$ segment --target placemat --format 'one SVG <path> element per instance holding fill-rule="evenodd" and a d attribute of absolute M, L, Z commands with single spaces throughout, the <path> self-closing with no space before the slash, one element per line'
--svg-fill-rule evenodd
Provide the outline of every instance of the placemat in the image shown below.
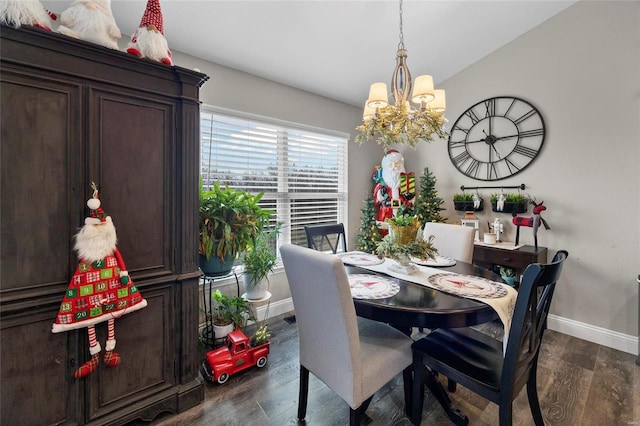
<path fill-rule="evenodd" d="M 367 274 L 352 274 L 348 276 L 349 280 L 352 297 L 360 299 L 380 299 L 390 297 L 398 293 L 399 291 L 399 285 L 392 279 L 377 275 Z"/>
<path fill-rule="evenodd" d="M 342 259 L 343 263 L 355 266 L 362 266 L 375 265 L 383 263 L 384 259 L 372 254 L 367 253 L 363 252 L 348 252 L 337 255 Z"/>
<path fill-rule="evenodd" d="M 486 279 L 482 277 L 458 274 L 436 274 L 428 277 L 428 281 L 436 288 L 443 291 L 465 297 L 482 298 L 501 298 L 508 294 L 504 286 L 496 282 Z"/>

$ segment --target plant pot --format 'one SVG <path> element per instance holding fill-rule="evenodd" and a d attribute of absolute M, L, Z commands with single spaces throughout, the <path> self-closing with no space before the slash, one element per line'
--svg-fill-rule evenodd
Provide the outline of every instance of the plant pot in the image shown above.
<path fill-rule="evenodd" d="M 525 213 L 527 210 L 527 203 L 525 202 L 518 203 L 508 202 L 504 202 L 504 206 L 502 210 L 497 210 L 497 202 L 492 202 L 492 212 L 513 213 Z"/>
<path fill-rule="evenodd" d="M 395 236 L 397 245 L 404 245 L 416 240 L 416 236 L 418 231 L 420 227 L 420 223 L 416 220 L 412 225 L 399 226 L 392 222 L 388 222 L 390 226 L 391 230 Z"/>
<path fill-rule="evenodd" d="M 265 278 L 261 280 L 256 284 L 252 275 L 244 274 L 243 277 L 243 281 L 245 286 L 246 294 L 246 298 L 249 300 L 259 300 L 265 298 L 267 294 L 268 286 L 268 282 Z"/>
<path fill-rule="evenodd" d="M 515 285 L 515 277 L 511 276 L 510 277 L 504 276 L 501 277 L 509 286 L 514 287 Z"/>
<path fill-rule="evenodd" d="M 454 201 L 454 209 L 457 211 L 483 211 L 483 201 L 481 198 L 479 208 L 474 208 L 473 201 Z"/>
<path fill-rule="evenodd" d="M 221 326 L 219 325 L 215 325 L 213 326 L 215 339 L 218 339 L 226 337 L 228 333 L 229 333 L 234 330 L 234 325 L 235 324 L 231 323 L 226 325 Z"/>
<path fill-rule="evenodd" d="M 228 255 L 223 262 L 217 256 L 212 256 L 208 261 L 205 256 L 199 253 L 199 264 L 200 268 L 205 275 L 212 276 L 221 276 L 228 275 L 231 271 L 233 267 L 235 259 L 235 256 Z"/>

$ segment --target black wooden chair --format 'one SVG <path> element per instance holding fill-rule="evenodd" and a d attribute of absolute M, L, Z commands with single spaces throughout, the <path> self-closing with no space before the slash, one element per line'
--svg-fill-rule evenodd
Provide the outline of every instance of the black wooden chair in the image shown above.
<path fill-rule="evenodd" d="M 422 413 L 426 373 L 425 367 L 443 375 L 485 398 L 499 405 L 499 425 L 512 425 L 512 403 L 526 383 L 530 408 L 536 425 L 544 425 L 536 388 L 536 378 L 538 355 L 555 286 L 561 272 L 564 261 L 568 256 L 568 251 L 559 250 L 550 264 L 532 264 L 527 267 L 521 280 L 504 357 L 502 342 L 471 328 L 438 329 L 413 344 L 414 387 L 412 409 L 412 423 L 419 425 Z M 462 416 L 464 423 L 469 421 L 466 417 Z"/>
<path fill-rule="evenodd" d="M 347 246 L 344 226 L 341 222 L 336 224 L 325 224 L 306 226 L 304 228 L 307 240 L 307 246 L 312 249 L 325 252 L 329 250 L 334 254 L 340 251 L 345 252 L 347 251 Z"/>

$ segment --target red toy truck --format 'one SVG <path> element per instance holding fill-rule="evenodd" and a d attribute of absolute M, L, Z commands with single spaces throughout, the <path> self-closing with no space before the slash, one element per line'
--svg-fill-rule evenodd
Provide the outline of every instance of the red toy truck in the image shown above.
<path fill-rule="evenodd" d="M 248 338 L 241 330 L 234 330 L 227 335 L 225 342 L 225 346 L 207 352 L 205 356 L 206 358 L 202 366 L 202 372 L 205 378 L 213 382 L 224 384 L 228 380 L 231 375 L 255 365 L 259 368 L 265 367 L 270 348 L 270 341 L 251 347 Z"/>

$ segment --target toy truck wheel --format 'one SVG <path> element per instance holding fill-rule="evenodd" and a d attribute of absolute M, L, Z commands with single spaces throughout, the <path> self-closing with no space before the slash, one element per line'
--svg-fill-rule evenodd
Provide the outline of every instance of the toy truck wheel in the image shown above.
<path fill-rule="evenodd" d="M 259 369 L 260 368 L 264 367 L 267 363 L 267 357 L 265 356 L 259 357 L 256 363 L 256 365 Z"/>
<path fill-rule="evenodd" d="M 217 382 L 221 385 L 227 382 L 229 378 L 229 375 L 226 373 L 222 373 L 218 378 Z"/>

